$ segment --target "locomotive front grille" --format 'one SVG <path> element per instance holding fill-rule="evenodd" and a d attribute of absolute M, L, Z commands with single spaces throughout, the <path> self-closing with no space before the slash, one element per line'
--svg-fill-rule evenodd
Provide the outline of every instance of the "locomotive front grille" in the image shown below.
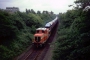
<path fill-rule="evenodd" d="M 41 37 L 35 37 L 35 41 L 38 42 L 40 42 Z"/>

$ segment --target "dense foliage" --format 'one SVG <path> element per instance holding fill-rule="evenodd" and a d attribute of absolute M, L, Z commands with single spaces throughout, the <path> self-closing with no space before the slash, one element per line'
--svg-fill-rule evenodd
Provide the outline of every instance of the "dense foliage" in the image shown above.
<path fill-rule="evenodd" d="M 83 3 L 81 6 L 82 8 L 71 10 L 69 10 L 65 13 L 60 13 L 59 17 L 60 23 L 58 30 L 58 36 L 56 44 L 56 47 L 54 51 L 53 59 L 56 60 L 90 60 L 90 10 L 86 11 L 83 11 L 83 5 L 84 7 Z M 78 0 L 76 1 L 78 4 L 78 1 L 82 3 L 84 0 Z"/>
<path fill-rule="evenodd" d="M 39 27 L 42 27 L 44 23 L 45 22 L 52 19 L 52 16 L 49 14 L 36 14 L 32 9 L 31 12 L 18 12 L 11 14 L 7 12 L 3 11 L 0 10 L 0 60 L 11 60 L 16 56 L 23 52 L 27 47 L 31 45 L 32 37 L 33 39 L 33 34 L 35 33 L 35 29 Z"/>

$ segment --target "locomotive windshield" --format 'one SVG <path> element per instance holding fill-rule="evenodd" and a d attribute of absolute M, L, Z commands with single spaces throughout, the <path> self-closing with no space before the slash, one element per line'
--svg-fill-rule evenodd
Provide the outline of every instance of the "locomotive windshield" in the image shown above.
<path fill-rule="evenodd" d="M 39 33 L 39 30 L 37 30 L 37 33 Z"/>
<path fill-rule="evenodd" d="M 44 33 L 46 32 L 42 30 L 42 33 Z"/>
<path fill-rule="evenodd" d="M 40 41 L 41 37 L 35 37 L 35 41 L 38 42 Z"/>

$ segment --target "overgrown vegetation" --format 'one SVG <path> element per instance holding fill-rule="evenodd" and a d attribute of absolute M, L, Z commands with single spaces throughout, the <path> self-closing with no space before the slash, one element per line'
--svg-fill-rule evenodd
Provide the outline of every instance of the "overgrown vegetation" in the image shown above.
<path fill-rule="evenodd" d="M 84 8 L 89 5 L 88 2 L 90 2 L 89 0 L 79 0 L 75 1 L 75 3 L 80 4 L 81 8 L 77 7 L 75 7 L 79 9 L 69 10 L 65 13 L 61 13 L 59 16 L 60 20 L 59 18 L 60 22 L 60 25 L 58 29 L 58 36 L 56 44 L 56 47 L 54 51 L 53 60 L 90 60 L 90 9 L 87 11 L 83 11 Z"/>
<path fill-rule="evenodd" d="M 54 15 L 46 14 L 40 13 L 42 14 L 37 14 L 34 12 L 35 13 L 31 12 L 19 12 L 12 14 L 7 13 L 9 12 L 1 11 L 0 9 L 0 60 L 11 60 L 16 56 L 22 53 L 27 47 L 31 45 L 32 37 L 33 39 L 33 34 L 35 33 L 35 29 L 39 27 L 42 27 L 44 23 L 45 22 L 49 20 L 51 20 Z"/>

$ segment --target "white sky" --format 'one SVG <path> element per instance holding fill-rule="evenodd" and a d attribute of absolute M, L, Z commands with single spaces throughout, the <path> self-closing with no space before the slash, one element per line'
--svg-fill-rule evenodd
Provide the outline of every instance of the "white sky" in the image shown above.
<path fill-rule="evenodd" d="M 72 9 L 72 7 L 69 7 L 67 6 L 75 3 L 73 2 L 77 0 L 0 0 L 0 8 L 6 9 L 4 8 L 9 7 L 19 7 L 20 11 L 25 11 L 27 7 L 27 9 L 33 9 L 34 11 L 38 11 L 38 10 L 42 12 L 44 10 L 46 10 L 50 12 L 51 11 L 52 11 L 56 14 L 58 14 L 60 12 L 65 12 L 70 9 Z"/>

